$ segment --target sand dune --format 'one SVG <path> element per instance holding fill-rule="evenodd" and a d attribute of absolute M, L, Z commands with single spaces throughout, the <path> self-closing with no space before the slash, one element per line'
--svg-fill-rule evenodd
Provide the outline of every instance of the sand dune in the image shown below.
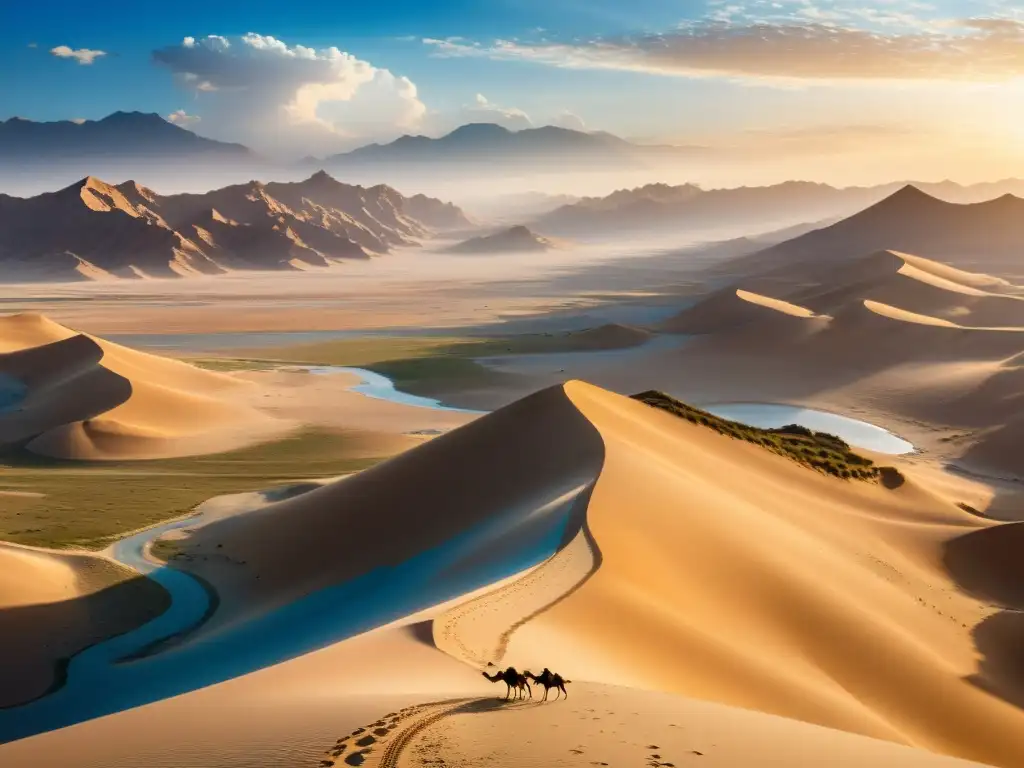
<path fill-rule="evenodd" d="M 607 456 L 586 515 L 601 564 L 580 588 L 513 634 L 506 657 L 526 666 L 547 664 L 576 677 L 695 695 L 1002 765 L 1016 765 L 1024 756 L 1016 733 L 1024 719 L 1022 712 L 964 679 L 977 672 L 971 629 L 990 611 L 958 589 L 941 565 L 943 542 L 986 524 L 942 499 L 908 486 L 892 492 L 875 485 L 836 482 L 796 467 L 753 446 L 742 445 L 636 403 L 583 384 L 568 384 L 569 397 L 601 433 Z M 503 617 L 483 613 L 480 621 L 503 627 Z M 975 568 L 986 567 L 981 553 Z"/>
<path fill-rule="evenodd" d="M 787 276 L 779 275 L 772 278 L 773 287 L 788 299 L 827 314 L 834 314 L 846 306 L 866 299 L 896 306 L 916 314 L 929 315 L 961 325 L 980 327 L 1001 327 L 1024 326 L 1024 301 L 1017 287 L 1003 280 L 982 274 L 965 272 L 935 261 L 893 251 L 883 251 L 841 266 L 794 272 Z"/>
<path fill-rule="evenodd" d="M 1024 466 L 1018 452 L 984 447 L 989 440 L 1008 446 L 1019 411 L 1020 356 L 1024 349 L 1024 305 L 1021 288 L 1007 281 L 905 253 L 885 250 L 837 263 L 807 263 L 780 269 L 770 276 L 747 279 L 713 294 L 663 323 L 664 330 L 698 335 L 671 355 L 652 356 L 645 361 L 649 385 L 676 387 L 673 376 L 685 374 L 685 395 L 709 400 L 740 399 L 794 401 L 873 414 L 875 422 L 915 432 L 926 450 L 976 471 L 1021 474 Z M 811 318 L 769 311 L 781 301 L 817 313 Z M 749 295 L 771 296 L 775 301 L 761 300 L 755 315 Z M 600 380 L 618 387 L 622 378 L 610 374 Z"/>
<path fill-rule="evenodd" d="M 600 470 L 601 444 L 597 434 L 559 389 L 546 390 L 435 439 L 348 479 L 247 515 L 226 519 L 198 529 L 184 550 L 196 558 L 199 571 L 226 596 L 221 618 L 227 619 L 232 611 L 261 611 L 338 582 L 365 574 L 381 563 L 398 563 L 502 514 L 512 515 L 503 545 L 487 556 L 499 558 L 502 546 L 514 546 L 531 522 L 517 518 L 590 483 Z M 348 547 L 346 557 L 338 557 L 339 547 L 372 539 L 374 547 Z M 282 549 L 279 544 L 282 529 L 288 530 L 289 547 Z M 425 513 L 421 501 L 429 496 L 431 513 Z M 224 560 L 247 563 L 244 567 L 222 565 Z"/>
<path fill-rule="evenodd" d="M 504 556 L 527 531 L 530 511 L 597 481 L 581 498 L 556 556 L 492 592 L 437 614 L 431 631 L 439 648 L 477 668 L 486 663 L 555 667 L 571 678 L 678 693 L 758 710 L 1002 766 L 1018 765 L 1024 755 L 1018 736 L 1024 713 L 986 689 L 1016 685 L 997 669 L 979 669 L 971 632 L 992 610 L 965 590 L 966 574 L 989 567 L 984 551 L 952 572 L 943 563 L 946 542 L 992 525 L 912 479 L 895 489 L 828 478 L 753 445 L 742 444 L 631 400 L 576 381 L 534 395 L 349 479 L 251 513 L 216 520 L 183 541 L 191 567 L 215 585 L 225 601 L 208 632 L 386 564 L 395 564 L 474 527 L 517 511 L 498 538 L 490 537 L 460 561 L 460 570 Z M 346 546 L 372 540 L 374 547 Z"/>
<path fill-rule="evenodd" d="M 252 408 L 233 401 L 230 394 L 246 387 L 245 383 L 221 374 L 201 370 L 184 363 L 143 353 L 75 332 L 35 314 L 0 317 L 0 374 L 13 401 L 0 412 L 0 444 L 20 444 L 37 453 L 58 458 L 81 459 L 132 459 L 214 452 L 230 449 L 279 432 L 288 425 L 260 414 Z"/>
<path fill-rule="evenodd" d="M 60 681 L 62 661 L 90 645 L 138 626 L 163 612 L 169 604 L 169 597 L 159 585 L 101 557 L 57 553 L 0 544 L 0 651 L 9 662 L 0 666 L 0 707 L 10 706 L 39 697 Z"/>
<path fill-rule="evenodd" d="M 662 324 L 661 329 L 673 333 L 706 334 L 743 329 L 752 326 L 756 333 L 803 335 L 823 328 L 829 318 L 805 307 L 762 294 L 731 287 L 719 291 L 695 305 L 682 311 Z"/>
<path fill-rule="evenodd" d="M 476 671 L 487 661 L 533 668 L 549 665 L 574 680 L 570 701 L 522 720 L 560 728 L 543 741 L 599 759 L 598 750 L 635 748 L 615 747 L 589 725 L 575 725 L 579 707 L 652 713 L 636 722 L 639 745 L 674 759 L 685 744 L 729 768 L 788 764 L 811 756 L 828 765 L 940 766 L 956 762 L 786 720 L 653 694 L 609 689 L 608 684 L 681 694 L 783 716 L 1010 768 L 1024 760 L 1019 734 L 1024 714 L 1004 698 L 1020 688 L 1003 664 L 980 665 L 971 631 L 994 613 L 986 601 L 1019 594 L 1006 556 L 1015 530 L 965 512 L 941 489 L 910 477 L 899 488 L 829 478 L 748 443 L 740 443 L 629 399 L 575 381 L 536 394 L 355 476 L 254 512 L 220 518 L 197 530 L 183 545 L 196 559 L 183 563 L 209 578 L 222 595 L 224 612 L 205 630 L 211 633 L 317 589 L 401 562 L 481 524 L 500 522 L 493 534 L 477 540 L 442 577 L 450 580 L 508 555 L 550 501 L 581 491 L 556 555 L 514 578 L 392 625 L 235 680 L 0 749 L 0 754 L 52 764 L 52 756 L 71 748 L 83 765 L 129 765 L 110 737 L 120 732 L 146 734 L 129 740 L 133 759 L 198 736 L 202 754 L 174 751 L 178 765 L 245 765 L 260 748 L 259 765 L 292 765 L 309 747 L 275 753 L 268 740 L 322 732 L 340 711 L 337 736 L 408 704 L 461 707 L 464 696 L 479 702 L 469 712 L 510 723 L 518 709 L 495 709 L 487 701 L 495 691 Z M 472 758 L 490 742 L 467 737 L 455 716 L 431 728 L 422 749 L 449 733 L 451 754 Z M 1020 640 L 1006 631 L 985 653 L 1006 659 Z M 693 741 L 697 721 L 721 739 Z M 235 565 L 203 565 L 215 550 Z M 217 713 L 215 731 L 203 725 L 200 712 Z"/>

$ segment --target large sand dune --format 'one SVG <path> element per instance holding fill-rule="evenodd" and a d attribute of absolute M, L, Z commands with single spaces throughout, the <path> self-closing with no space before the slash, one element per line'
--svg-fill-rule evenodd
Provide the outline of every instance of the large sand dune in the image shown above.
<path fill-rule="evenodd" d="M 455 585 L 463 575 L 509 555 L 552 501 L 579 493 L 557 554 L 517 577 L 432 610 L 414 624 L 371 632 L 307 656 L 170 700 L 11 746 L 11 755 L 39 757 L 56 748 L 104 756 L 105 765 L 119 764 L 103 734 L 145 729 L 148 750 L 165 743 L 183 722 L 202 731 L 208 764 L 237 765 L 241 731 L 226 710 L 242 696 L 272 732 L 310 728 L 324 716 L 312 699 L 367 722 L 396 707 L 396 690 L 416 691 L 403 699 L 411 703 L 489 692 L 475 671 L 488 662 L 532 668 L 551 666 L 575 681 L 570 702 L 648 705 L 588 683 L 612 684 L 693 696 L 1007 767 L 1022 763 L 1024 713 L 1008 700 L 1023 690 L 1004 663 L 980 663 L 977 631 L 996 611 L 988 602 L 1018 594 L 1005 555 L 1016 530 L 963 511 L 948 490 L 912 473 L 898 488 L 831 478 L 647 406 L 578 381 L 542 391 L 358 475 L 257 511 L 214 520 L 185 540 L 186 566 L 203 574 L 222 593 L 224 612 L 205 631 L 213 633 L 324 587 L 402 562 L 478 526 L 501 522 L 495 535 L 481 538 L 439 577 Z M 687 710 L 714 723 L 744 722 L 729 740 L 748 744 L 745 728 L 769 735 L 763 752 L 733 751 L 722 766 L 767 766 L 795 760 L 791 740 L 806 732 L 825 762 L 834 748 L 851 764 L 944 765 L 940 759 L 795 725 L 663 698 L 670 723 Z M 1020 638 L 1006 629 L 984 646 L 986 658 L 1007 660 Z M 187 713 L 219 708 L 221 741 Z M 576 707 L 563 707 L 551 739 L 572 738 Z M 413 650 L 417 642 L 435 645 L 448 655 Z M 462 738 L 452 748 L 476 749 Z"/>
<path fill-rule="evenodd" d="M 250 407 L 234 402 L 231 395 L 248 386 L 245 382 L 217 373 L 204 371 L 181 362 L 142 353 L 77 332 L 34 314 L 0 317 L 0 380 L 10 401 L 0 411 L 0 444 L 20 444 L 41 455 L 70 459 L 135 459 L 224 451 L 278 432 L 287 424 L 268 418 Z"/>

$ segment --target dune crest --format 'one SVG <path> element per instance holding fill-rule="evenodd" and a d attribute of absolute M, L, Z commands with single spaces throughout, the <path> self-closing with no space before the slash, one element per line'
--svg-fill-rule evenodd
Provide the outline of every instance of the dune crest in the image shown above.
<path fill-rule="evenodd" d="M 459 579 L 510 553 L 529 535 L 538 511 L 573 499 L 568 524 L 555 554 L 510 581 L 434 616 L 432 643 L 475 668 L 506 663 L 532 669 L 549 666 L 576 680 L 651 689 L 708 699 L 1002 766 L 1017 765 L 1024 757 L 1018 736 L 1024 713 L 985 687 L 1015 685 L 998 669 L 979 668 L 971 632 L 991 610 L 962 586 L 963 560 L 954 574 L 942 564 L 946 541 L 993 525 L 909 478 L 897 487 L 829 478 L 748 443 L 740 442 L 628 398 L 575 381 L 540 392 L 346 480 L 249 514 L 210 522 L 183 541 L 186 564 L 217 586 L 227 606 L 208 632 L 369 571 L 375 563 L 397 563 L 479 525 L 496 526 L 445 570 L 445 579 Z M 338 539 L 376 542 L 376 546 L 337 557 Z M 444 519 L 418 515 L 416 499 L 427 495 Z M 239 566 L 212 565 L 214 550 Z M 286 530 L 291 546 L 276 546 Z M 459 467 L 456 477 L 441 468 Z"/>
<path fill-rule="evenodd" d="M 0 317 L 0 381 L 10 393 L 0 413 L 0 444 L 21 445 L 36 453 L 56 458 L 86 460 L 141 459 L 224 451 L 278 433 L 288 426 L 229 399 L 230 393 L 248 385 L 244 382 L 219 373 L 202 370 L 181 362 L 143 353 L 79 333 L 35 314 Z"/>

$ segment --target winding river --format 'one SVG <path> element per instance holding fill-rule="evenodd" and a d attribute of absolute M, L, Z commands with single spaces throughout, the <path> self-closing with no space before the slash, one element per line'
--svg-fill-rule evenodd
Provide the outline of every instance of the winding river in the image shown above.
<path fill-rule="evenodd" d="M 538 506 L 507 510 L 396 566 L 378 568 L 347 582 L 323 589 L 278 609 L 147 656 L 143 653 L 155 644 L 186 632 L 202 621 L 211 604 L 206 588 L 186 573 L 163 565 L 145 556 L 147 547 L 166 532 L 202 522 L 202 513 L 146 529 L 118 541 L 107 550 L 112 557 L 158 581 L 172 596 L 172 606 L 161 616 L 132 631 L 93 646 L 69 660 L 65 685 L 52 693 L 22 706 L 0 710 L 0 744 L 167 698 L 252 672 L 327 646 L 508 577 L 548 559 L 565 542 L 572 504 L 585 487 L 569 485 Z M 412 396 L 382 386 L 382 377 L 360 369 L 338 368 L 317 373 L 357 373 L 362 379 L 362 386 L 375 386 L 373 397 L 395 391 L 394 401 L 417 407 L 447 408 L 436 401 Z M 496 561 L 477 557 L 479 552 L 513 540 L 515 547 L 502 546 L 507 555 Z"/>
<path fill-rule="evenodd" d="M 210 597 L 203 585 L 186 573 L 147 558 L 147 547 L 166 532 L 195 525 L 203 520 L 202 505 L 196 515 L 149 528 L 121 539 L 108 549 L 108 555 L 159 582 L 172 595 L 172 604 L 164 614 L 134 630 L 91 647 L 69 661 L 65 685 L 49 695 L 19 707 L 0 710 L 0 744 L 174 696 L 229 679 L 314 651 L 507 577 L 539 563 L 554 554 L 572 531 L 568 530 L 571 508 L 584 486 L 568 486 L 553 493 L 546 503 L 526 509 L 511 509 L 397 565 L 378 568 L 352 580 L 316 592 L 283 607 L 146 656 L 145 651 L 161 641 L 172 638 L 200 624 L 210 609 Z M 306 367 L 313 375 L 352 374 L 361 379 L 354 391 L 409 406 L 476 413 L 398 391 L 387 377 L 355 367 Z M 475 555 L 500 541 L 517 543 L 499 562 Z M 806 424 L 815 429 L 828 428 L 858 446 L 857 436 L 845 430 L 843 422 Z M 786 419 L 800 423 L 799 414 L 787 412 Z"/>

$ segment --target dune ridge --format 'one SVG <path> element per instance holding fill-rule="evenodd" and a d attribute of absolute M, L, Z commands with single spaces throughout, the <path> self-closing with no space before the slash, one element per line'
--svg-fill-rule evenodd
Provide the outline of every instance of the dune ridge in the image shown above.
<path fill-rule="evenodd" d="M 554 667 L 571 678 L 699 697 L 1001 766 L 1015 766 L 1024 756 L 1018 735 L 1024 713 L 985 689 L 1016 686 L 1001 670 L 980 667 L 971 633 L 994 610 L 963 586 L 964 572 L 986 568 L 984 551 L 954 574 L 943 565 L 947 541 L 994 526 L 910 477 L 897 488 L 827 478 L 753 445 L 740 443 L 635 401 L 576 381 L 542 391 L 347 480 L 261 510 L 199 528 L 183 543 L 194 567 L 233 600 L 263 610 L 371 567 L 365 558 L 333 558 L 338 531 L 348 540 L 377 540 L 374 562 L 394 562 L 416 549 L 511 508 L 537 508 L 592 482 L 590 494 L 576 496 L 578 521 L 569 527 L 557 554 L 518 578 L 432 618 L 432 644 L 474 667 L 505 662 L 528 668 Z M 462 559 L 460 568 L 471 568 L 476 558 L 499 558 L 515 532 Z M 417 517 L 412 494 L 429 496 L 445 518 Z M 200 563 L 215 550 L 247 565 L 216 569 Z M 286 525 L 294 547 L 274 547 Z M 459 466 L 457 478 L 438 469 Z"/>
<path fill-rule="evenodd" d="M 491 587 L 331 646 L 226 682 L 2 748 L 10 755 L 33 755 L 49 766 L 54 744 L 109 755 L 108 735 L 118 728 L 148 729 L 144 750 L 177 742 L 182 722 L 201 731 L 194 712 L 220 712 L 239 696 L 256 703 L 270 734 L 314 716 L 307 699 L 313 689 L 335 704 L 356 691 L 363 723 L 394 709 L 395 691 L 405 691 L 407 705 L 449 695 L 492 697 L 496 692 L 478 674 L 486 663 L 555 668 L 575 681 L 571 696 L 597 696 L 614 684 L 704 699 L 1010 768 L 1024 760 L 1019 734 L 1024 714 L 1005 699 L 1020 687 L 1003 666 L 980 663 L 971 633 L 995 612 L 985 600 L 1014 588 L 1010 571 L 993 558 L 1008 547 L 1005 528 L 956 506 L 956 497 L 919 479 L 911 468 L 898 489 L 825 477 L 764 450 L 582 382 L 574 381 L 531 395 L 364 472 L 252 512 L 217 518 L 178 542 L 187 556 L 178 566 L 206 577 L 221 594 L 223 612 L 185 644 L 195 652 L 230 628 L 317 590 L 389 567 L 488 521 L 500 523 L 434 577 L 455 583 L 511 553 L 548 511 L 572 500 L 561 544 L 549 559 Z M 768 765 L 798 733 L 815 734 L 824 761 L 832 744 L 851 764 L 954 765 L 952 761 L 751 713 L 678 699 L 671 706 L 717 713 L 715 722 L 740 722 L 778 738 L 766 752 L 723 765 Z M 207 758 L 237 738 L 250 743 L 252 734 L 218 718 L 218 736 L 204 735 Z M 1012 631 L 999 640 L 1006 655 L 1018 644 Z M 426 497 L 439 514 L 426 514 L 421 505 Z"/>
<path fill-rule="evenodd" d="M 33 452 L 54 458 L 96 460 L 152 458 L 223 451 L 281 432 L 289 426 L 230 400 L 231 393 L 246 387 L 246 383 L 215 372 L 204 371 L 184 363 L 139 352 L 77 332 L 37 315 L 0 316 L 0 375 L 25 390 L 0 413 L 0 445 L 21 445 Z"/>

